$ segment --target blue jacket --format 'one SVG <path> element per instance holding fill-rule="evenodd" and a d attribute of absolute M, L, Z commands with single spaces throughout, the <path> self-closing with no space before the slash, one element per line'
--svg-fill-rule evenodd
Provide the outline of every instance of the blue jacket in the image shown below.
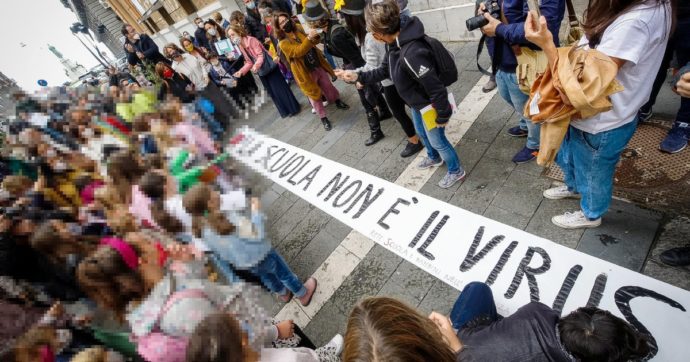
<path fill-rule="evenodd" d="M 209 247 L 209 249 L 221 259 L 233 265 L 236 269 L 247 270 L 259 264 L 266 256 L 272 248 L 271 243 L 265 238 L 264 221 L 264 215 L 261 213 L 253 213 L 251 219 L 252 225 L 257 235 L 257 238 L 246 238 L 239 236 L 237 230 L 232 235 L 219 235 L 215 231 L 208 227 L 203 230 L 202 235 L 203 242 Z M 239 225 L 240 215 L 234 212 L 227 212 L 226 215 L 230 221 L 235 225 Z"/>
<path fill-rule="evenodd" d="M 495 38 L 487 38 L 487 45 L 489 52 L 493 59 L 497 45 L 502 47 L 501 50 L 500 59 L 495 59 L 499 69 L 506 72 L 515 72 L 517 65 L 517 60 L 513 52 L 512 45 L 523 46 L 528 46 L 534 49 L 540 49 L 525 39 L 524 24 L 529 10 L 527 1 L 523 0 L 502 0 L 502 7 L 503 13 L 508 22 L 498 25 Z M 542 15 L 546 17 L 548 27 L 553 35 L 554 42 L 558 47 L 559 43 L 559 33 L 560 25 L 564 17 L 566 5 L 564 0 L 541 0 L 540 11 Z"/>

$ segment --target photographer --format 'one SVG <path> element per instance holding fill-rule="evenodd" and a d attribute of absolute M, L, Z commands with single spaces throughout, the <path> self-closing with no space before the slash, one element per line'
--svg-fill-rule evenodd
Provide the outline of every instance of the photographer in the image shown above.
<path fill-rule="evenodd" d="M 529 43 L 525 37 L 524 25 L 528 12 L 527 0 L 507 0 L 495 3 L 501 7 L 500 14 L 485 12 L 487 6 L 484 2 L 480 5 L 478 14 L 482 14 L 489 23 L 481 27 L 481 31 L 487 38 L 487 45 L 492 61 L 492 67 L 496 73 L 496 81 L 499 93 L 504 100 L 510 104 L 521 117 L 518 125 L 509 129 L 508 134 L 513 137 L 527 137 L 526 145 L 513 157 L 512 161 L 518 164 L 529 162 L 535 158 L 539 150 L 540 126 L 533 123 L 522 115 L 524 106 L 529 96 L 520 90 L 516 74 L 518 63 L 515 52 L 520 52 L 520 46 L 528 46 L 536 51 L 540 49 Z M 559 45 L 558 33 L 565 10 L 565 0 L 541 0 L 540 11 L 547 21 L 548 28 L 552 35 L 554 44 Z M 496 19 L 497 14 L 502 19 Z"/>

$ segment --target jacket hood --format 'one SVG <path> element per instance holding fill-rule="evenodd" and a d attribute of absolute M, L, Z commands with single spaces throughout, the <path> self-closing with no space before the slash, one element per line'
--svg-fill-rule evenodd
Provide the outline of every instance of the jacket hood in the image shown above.
<path fill-rule="evenodd" d="M 400 20 L 401 24 L 400 34 L 397 39 L 397 45 L 401 47 L 408 43 L 413 41 L 424 37 L 425 31 L 423 23 L 416 17 L 412 17 L 402 16 Z"/>

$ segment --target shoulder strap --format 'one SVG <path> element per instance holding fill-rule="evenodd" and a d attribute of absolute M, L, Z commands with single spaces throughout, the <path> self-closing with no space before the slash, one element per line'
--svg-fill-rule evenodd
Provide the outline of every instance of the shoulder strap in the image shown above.
<path fill-rule="evenodd" d="M 159 328 L 160 321 L 162 318 L 173 305 L 180 300 L 188 298 L 193 298 L 206 299 L 207 297 L 205 293 L 200 289 L 186 289 L 181 291 L 173 292 L 170 296 L 157 316 L 153 326 L 152 331 Z M 174 277 L 171 276 L 171 285 L 174 289 Z"/>
<path fill-rule="evenodd" d="M 568 11 L 569 22 L 571 25 L 578 24 L 579 20 L 575 11 L 574 6 L 572 2 L 572 0 L 566 0 L 567 11 Z"/>

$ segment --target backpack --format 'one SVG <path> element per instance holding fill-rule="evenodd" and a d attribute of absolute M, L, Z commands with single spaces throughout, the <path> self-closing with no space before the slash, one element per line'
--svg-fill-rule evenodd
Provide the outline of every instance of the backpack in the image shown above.
<path fill-rule="evenodd" d="M 176 292 L 171 295 L 158 315 L 150 333 L 142 337 L 137 338 L 137 352 L 143 359 L 149 362 L 184 362 L 186 357 L 186 351 L 188 340 L 186 337 L 172 337 L 161 332 L 159 324 L 162 317 L 177 301 L 187 298 L 206 298 L 205 293 L 198 289 L 188 289 Z"/>
<path fill-rule="evenodd" d="M 440 41 L 434 38 L 425 35 L 420 41 L 423 41 L 430 49 L 434 57 L 433 57 L 438 77 L 447 88 L 458 80 L 458 70 L 455 62 L 454 55 L 447 50 Z M 415 78 L 419 78 L 416 71 L 412 69 L 410 65 L 406 60 L 406 53 L 410 46 L 414 42 L 410 42 L 401 49 L 401 56 L 408 70 Z"/>

